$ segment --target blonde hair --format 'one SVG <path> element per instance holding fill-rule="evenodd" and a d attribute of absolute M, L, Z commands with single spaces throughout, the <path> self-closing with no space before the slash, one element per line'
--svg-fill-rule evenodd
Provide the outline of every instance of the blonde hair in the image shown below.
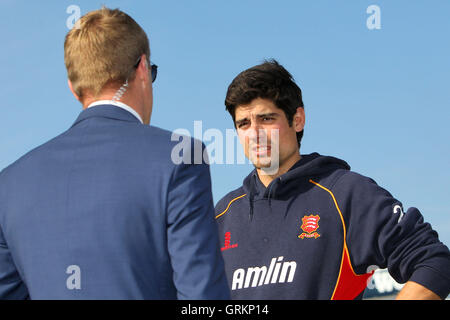
<path fill-rule="evenodd" d="M 84 94 L 88 93 L 97 97 L 105 86 L 114 85 L 121 86 L 127 79 L 132 80 L 135 74 L 133 68 L 139 57 L 144 53 L 149 60 L 150 52 L 148 38 L 144 31 L 130 16 L 118 9 L 111 9 L 104 7 L 98 10 L 90 12 L 81 17 L 78 23 L 67 33 L 64 44 L 64 59 L 69 79 L 76 94 L 82 99 Z"/>

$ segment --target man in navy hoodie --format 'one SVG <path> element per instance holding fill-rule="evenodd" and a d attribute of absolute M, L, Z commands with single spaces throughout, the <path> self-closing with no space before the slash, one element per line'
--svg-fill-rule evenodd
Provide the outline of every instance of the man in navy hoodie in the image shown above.
<path fill-rule="evenodd" d="M 232 117 L 246 156 L 251 160 L 255 168 L 245 179 L 242 187 L 227 194 L 216 206 L 216 219 L 223 244 L 222 249 L 228 281 L 233 299 L 361 299 L 368 280 L 375 268 L 387 268 L 397 282 L 406 283 L 396 298 L 401 299 L 437 299 L 446 297 L 450 290 L 450 254 L 448 248 L 439 241 L 437 233 L 424 220 L 418 209 L 411 208 L 404 212 L 401 202 L 370 179 L 352 171 L 344 160 L 318 154 L 300 155 L 299 149 L 306 117 L 300 88 L 296 85 L 288 71 L 273 60 L 243 71 L 235 78 L 228 88 L 225 104 Z"/>

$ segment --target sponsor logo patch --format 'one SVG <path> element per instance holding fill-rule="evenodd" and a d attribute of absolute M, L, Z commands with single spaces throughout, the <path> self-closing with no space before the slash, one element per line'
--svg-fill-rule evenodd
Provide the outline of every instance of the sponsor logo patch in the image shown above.
<path fill-rule="evenodd" d="M 312 238 L 317 239 L 321 235 L 317 232 L 316 232 L 319 227 L 318 223 L 320 219 L 319 215 L 306 215 L 302 218 L 302 222 L 301 229 L 305 232 L 302 232 L 299 236 L 298 234 L 298 238 L 304 239 L 305 238 Z"/>
<path fill-rule="evenodd" d="M 296 272 L 297 264 L 295 261 L 283 261 L 284 257 L 282 256 L 272 258 L 269 266 L 258 266 L 248 267 L 247 269 L 241 268 L 234 270 L 232 278 L 232 283 L 231 290 L 234 290 L 257 287 L 265 285 L 283 283 L 292 283 Z"/>

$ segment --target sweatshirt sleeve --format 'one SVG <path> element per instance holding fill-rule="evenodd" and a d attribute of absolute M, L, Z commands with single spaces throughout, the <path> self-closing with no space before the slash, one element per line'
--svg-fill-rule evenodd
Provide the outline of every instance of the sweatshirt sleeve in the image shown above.
<path fill-rule="evenodd" d="M 412 207 L 405 212 L 400 201 L 396 200 L 389 192 L 379 186 L 371 179 L 349 171 L 341 177 L 333 187 L 333 191 L 343 214 L 346 231 L 346 240 L 353 269 L 358 274 L 366 273 L 375 267 L 387 268 L 392 277 L 399 283 L 411 281 L 421 284 L 444 299 L 450 293 L 450 253 L 448 248 L 439 240 L 437 232 L 433 230 L 430 224 L 425 222 L 423 216 L 417 208 Z"/>

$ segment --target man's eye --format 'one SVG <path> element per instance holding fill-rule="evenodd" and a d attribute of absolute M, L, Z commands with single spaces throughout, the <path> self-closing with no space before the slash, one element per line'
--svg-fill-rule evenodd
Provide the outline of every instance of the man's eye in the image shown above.
<path fill-rule="evenodd" d="M 246 124 L 247 126 L 247 122 L 243 122 L 238 124 L 238 128 L 241 128 L 245 126 Z"/>
<path fill-rule="evenodd" d="M 265 121 L 269 121 L 275 119 L 272 117 L 264 117 L 263 120 Z"/>

